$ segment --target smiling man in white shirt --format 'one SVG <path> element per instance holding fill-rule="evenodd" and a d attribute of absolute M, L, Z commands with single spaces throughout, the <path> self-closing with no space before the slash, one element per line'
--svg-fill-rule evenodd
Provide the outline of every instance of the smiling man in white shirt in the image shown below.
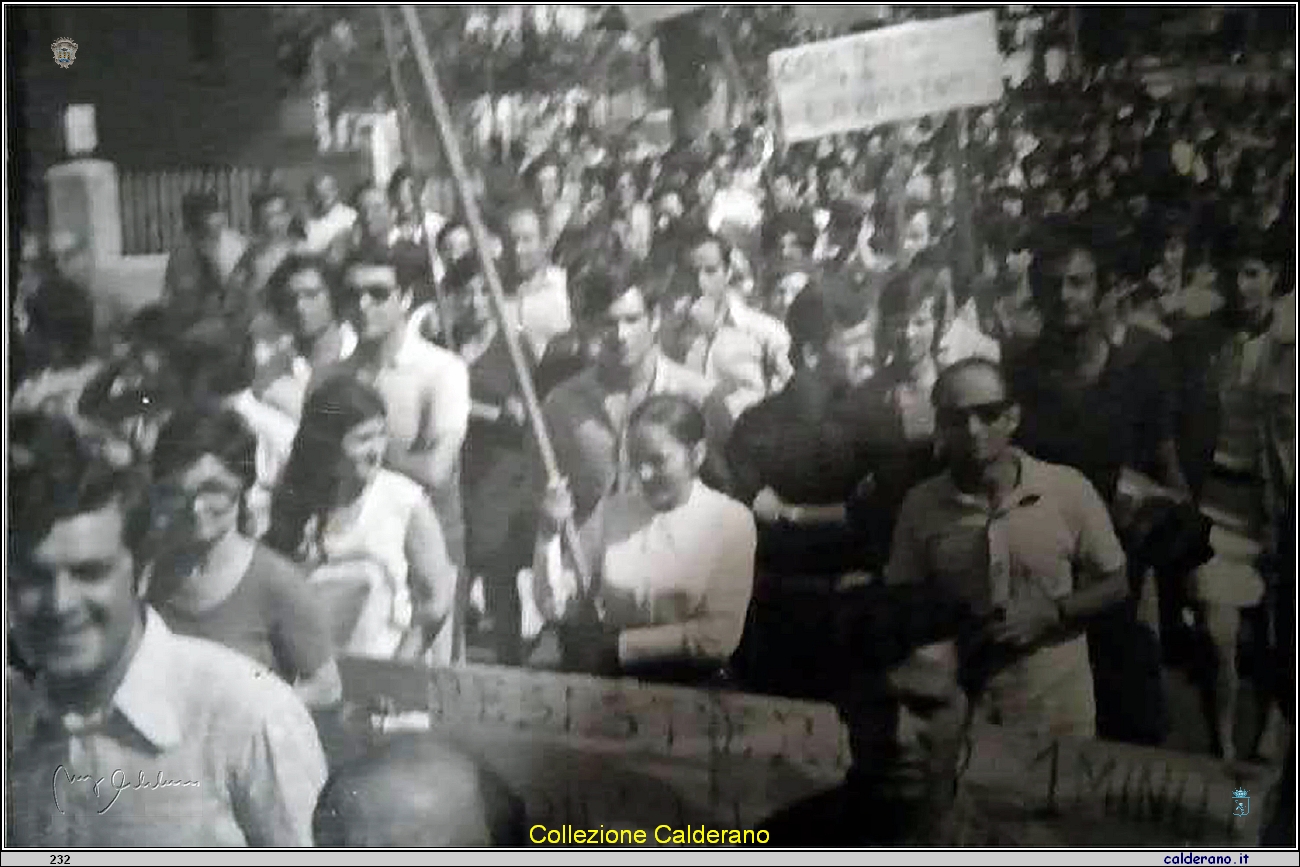
<path fill-rule="evenodd" d="M 208 641 L 175 635 L 144 601 L 144 559 L 150 528 L 143 479 L 90 451 L 64 421 L 30 418 L 21 424 L 10 452 L 10 488 L 13 499 L 8 586 L 13 645 L 33 679 L 10 678 L 9 845 L 48 848 L 311 846 L 311 814 L 325 778 L 326 762 L 310 715 L 288 685 L 244 656 Z"/>

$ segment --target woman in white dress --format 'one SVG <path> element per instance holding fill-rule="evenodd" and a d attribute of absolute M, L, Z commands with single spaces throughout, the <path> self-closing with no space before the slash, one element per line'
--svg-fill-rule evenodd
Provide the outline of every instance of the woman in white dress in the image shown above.
<path fill-rule="evenodd" d="M 344 376 L 326 381 L 308 398 L 285 472 L 273 502 L 269 544 L 312 569 L 313 583 L 364 575 L 370 591 L 354 630 L 340 648 L 346 654 L 382 658 L 419 659 L 432 649 L 430 662 L 449 665 L 451 653 L 450 617 L 456 581 L 438 520 L 418 484 L 383 467 L 387 436 L 385 404 L 373 388 Z"/>
<path fill-rule="evenodd" d="M 546 624 L 557 627 L 566 668 L 597 674 L 625 673 L 648 679 L 687 680 L 706 678 L 724 668 L 741 639 L 752 591 L 756 537 L 754 518 L 745 506 L 705 486 L 697 477 L 705 456 L 703 413 L 682 396 L 661 395 L 650 398 L 634 412 L 629 423 L 628 448 L 635 484 L 605 495 L 578 533 L 592 579 L 591 586 L 582 589 L 561 555 L 559 527 L 573 512 L 568 486 L 561 481 L 546 493 L 533 570 L 521 573 L 525 639 L 535 638 Z"/>

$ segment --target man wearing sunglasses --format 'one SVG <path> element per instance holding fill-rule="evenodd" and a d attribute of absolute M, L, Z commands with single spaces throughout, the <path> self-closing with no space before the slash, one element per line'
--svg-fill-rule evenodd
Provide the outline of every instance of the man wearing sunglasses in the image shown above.
<path fill-rule="evenodd" d="M 470 406 L 469 374 L 465 362 L 456 354 L 432 344 L 406 327 L 414 299 L 411 287 L 401 284 L 397 265 L 379 251 L 358 253 L 344 265 L 345 302 L 357 335 L 357 346 L 350 357 L 314 376 L 310 390 L 337 375 L 352 376 L 378 389 L 386 404 L 389 442 L 385 466 L 418 482 L 429 495 L 439 519 L 453 563 L 464 564 L 464 526 L 459 487 L 459 457 L 468 429 Z M 451 648 L 440 639 L 434 655 L 448 656 Z"/>
<path fill-rule="evenodd" d="M 1054 735 L 1095 736 L 1093 684 L 1083 624 L 1093 615 L 1124 599 L 1127 591 L 1125 557 L 1100 496 L 1083 475 L 1073 469 L 1040 461 L 1010 445 L 1020 420 L 1020 408 L 1010 399 L 998 364 L 973 357 L 947 368 L 933 387 L 937 435 L 949 461 L 949 471 L 914 488 L 905 499 L 895 529 L 886 581 L 892 584 L 930 584 L 937 592 L 964 600 L 986 620 L 981 637 L 996 674 L 989 680 L 985 710 L 991 720 Z"/>

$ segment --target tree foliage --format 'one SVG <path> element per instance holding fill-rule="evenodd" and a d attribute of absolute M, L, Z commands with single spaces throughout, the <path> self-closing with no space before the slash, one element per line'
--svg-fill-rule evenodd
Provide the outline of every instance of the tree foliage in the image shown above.
<path fill-rule="evenodd" d="M 453 102 L 463 102 L 488 93 L 552 94 L 598 81 L 608 90 L 617 90 L 648 81 L 648 64 L 644 44 L 632 34 L 601 26 L 591 13 L 578 8 L 537 5 L 494 6 L 472 5 L 415 7 L 442 83 Z M 377 9 L 358 6 L 277 6 L 273 9 L 282 70 L 297 81 L 308 76 L 313 49 L 320 52 L 327 85 L 337 106 L 368 107 L 389 90 L 388 61 Z M 391 6 L 400 37 L 399 60 L 410 89 L 418 81 L 400 10 Z"/>

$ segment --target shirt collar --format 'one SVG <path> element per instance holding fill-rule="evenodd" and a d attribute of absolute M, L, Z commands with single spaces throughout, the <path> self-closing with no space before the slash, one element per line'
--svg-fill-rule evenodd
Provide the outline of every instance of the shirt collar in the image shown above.
<path fill-rule="evenodd" d="M 178 744 L 182 737 L 180 716 L 175 705 L 168 699 L 175 694 L 175 684 L 170 679 L 168 662 L 173 656 L 174 637 L 158 613 L 150 607 L 146 609 L 144 635 L 124 679 L 114 696 L 113 705 L 131 723 L 133 727 L 156 747 L 162 749 Z"/>
<path fill-rule="evenodd" d="M 1009 450 L 1018 463 L 1018 481 L 1009 494 L 1004 509 L 1030 505 L 1046 495 L 1047 488 L 1043 464 L 1030 456 L 1021 449 L 1013 447 Z M 988 508 L 987 500 L 979 496 L 966 493 L 959 490 L 950 472 L 944 475 L 948 498 L 964 506 L 974 506 L 984 509 Z"/>
<path fill-rule="evenodd" d="M 183 738 L 179 712 L 170 699 L 176 690 L 168 663 L 174 654 L 173 635 L 153 607 L 146 607 L 143 635 L 124 677 L 109 706 L 120 713 L 134 729 L 160 751 L 178 745 Z M 102 721 L 103 713 L 87 717 L 62 711 L 52 706 L 39 678 L 35 684 L 37 691 L 37 717 L 56 724 L 61 721 L 63 729 L 73 732 L 89 729 Z"/>

